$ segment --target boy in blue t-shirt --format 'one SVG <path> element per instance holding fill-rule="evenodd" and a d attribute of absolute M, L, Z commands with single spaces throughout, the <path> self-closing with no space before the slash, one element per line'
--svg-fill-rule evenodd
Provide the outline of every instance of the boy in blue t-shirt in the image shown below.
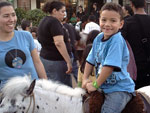
<path fill-rule="evenodd" d="M 123 12 L 121 6 L 117 4 L 110 2 L 111 3 L 107 3 L 102 7 L 101 11 L 100 22 L 100 26 L 102 31 L 103 32 L 98 35 L 94 41 L 93 46 L 86 60 L 87 61 L 85 67 L 82 87 L 86 89 L 89 93 L 94 91 L 100 88 L 102 89 L 105 95 L 105 100 L 101 110 L 101 113 L 121 113 L 121 111 L 125 108 L 126 104 L 130 101 L 134 92 L 135 85 L 128 72 L 127 71 L 127 66 L 129 62 L 129 52 L 126 43 L 124 39 L 119 31 L 120 28 L 122 28 L 124 22 L 123 19 Z M 97 67 L 96 68 L 96 77 L 97 77 L 96 81 L 92 82 L 88 79 L 89 76 L 92 70 L 93 66 Z"/>

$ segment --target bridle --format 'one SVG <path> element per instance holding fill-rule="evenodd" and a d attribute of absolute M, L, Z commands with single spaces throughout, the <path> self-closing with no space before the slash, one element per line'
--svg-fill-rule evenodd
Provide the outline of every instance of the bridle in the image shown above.
<path fill-rule="evenodd" d="M 24 99 L 28 97 L 30 97 L 30 102 L 26 112 L 24 113 L 29 113 L 29 110 L 31 106 L 32 102 L 33 99 L 33 106 L 32 113 L 34 113 L 35 109 L 35 97 L 33 92 L 28 96 L 24 96 Z"/>

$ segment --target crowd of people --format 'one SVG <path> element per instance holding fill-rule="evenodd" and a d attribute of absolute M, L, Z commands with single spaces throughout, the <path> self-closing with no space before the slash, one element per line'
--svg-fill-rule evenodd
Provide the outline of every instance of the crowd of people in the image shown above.
<path fill-rule="evenodd" d="M 21 25 L 22 30 L 15 30 L 17 19 L 15 11 L 11 3 L 4 1 L 0 3 L 0 90 L 9 78 L 17 76 L 31 75 L 31 79 L 50 79 L 72 87 L 72 74 L 79 86 L 85 89 L 90 93 L 95 91 L 101 88 L 104 93 L 105 97 L 104 103 L 101 110 L 101 113 L 120 113 L 135 94 L 135 90 L 144 86 L 150 85 L 150 70 L 148 69 L 150 65 L 150 34 L 149 29 L 150 25 L 149 21 L 150 17 L 145 11 L 145 0 L 130 0 L 132 4 L 123 6 L 111 2 L 104 4 L 100 10 L 97 3 L 92 4 L 93 9 L 88 17 L 85 13 L 82 6 L 78 6 L 78 11 L 73 13 L 73 14 L 69 21 L 67 17 L 65 4 L 59 1 L 46 2 L 42 8 L 43 12 L 49 14 L 41 20 L 38 26 L 32 26 L 32 22 L 28 20 L 22 20 Z"/>

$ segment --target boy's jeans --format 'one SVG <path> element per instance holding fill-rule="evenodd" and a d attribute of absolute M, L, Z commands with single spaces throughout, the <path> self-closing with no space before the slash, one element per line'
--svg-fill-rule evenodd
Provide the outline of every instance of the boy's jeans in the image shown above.
<path fill-rule="evenodd" d="M 132 96 L 133 95 L 127 92 L 114 92 L 112 93 L 105 94 L 105 99 L 104 104 L 103 104 L 101 109 L 101 113 L 121 113 L 122 111 L 125 107 L 127 103 L 131 100 Z"/>

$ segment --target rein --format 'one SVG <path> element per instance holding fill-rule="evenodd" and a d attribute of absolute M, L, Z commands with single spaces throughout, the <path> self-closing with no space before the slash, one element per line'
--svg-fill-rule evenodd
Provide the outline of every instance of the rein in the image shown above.
<path fill-rule="evenodd" d="M 33 108 L 32 113 L 34 113 L 35 109 L 35 97 L 33 91 L 32 94 L 28 96 L 24 96 L 24 99 L 30 96 L 30 102 L 26 112 L 24 113 L 29 113 L 29 110 L 31 106 L 32 102 L 33 99 Z"/>

